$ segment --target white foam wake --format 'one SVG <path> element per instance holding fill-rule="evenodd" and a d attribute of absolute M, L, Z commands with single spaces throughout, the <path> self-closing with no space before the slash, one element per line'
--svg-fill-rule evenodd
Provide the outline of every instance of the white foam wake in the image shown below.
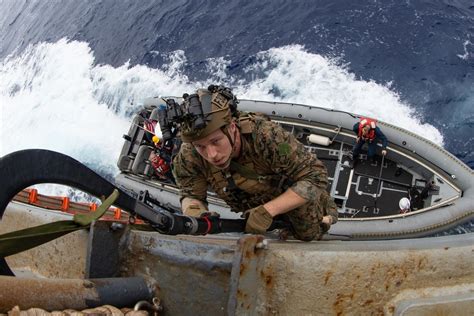
<path fill-rule="evenodd" d="M 272 49 L 260 53 L 259 63 L 249 68 L 248 71 L 263 71 L 267 74 L 262 80 L 253 82 L 247 89 L 244 94 L 246 98 L 265 99 L 273 102 L 276 98 L 267 92 L 277 89 L 280 101 L 299 103 L 346 111 L 374 118 L 394 124 L 423 136 L 440 145 L 443 145 L 443 138 L 440 132 L 430 124 L 421 124 L 420 117 L 413 108 L 401 101 L 397 93 L 391 90 L 389 86 L 384 86 L 371 81 L 358 80 L 354 74 L 349 72 L 336 60 L 325 58 L 319 55 L 306 52 L 302 46 L 296 45 Z"/>
<path fill-rule="evenodd" d="M 360 80 L 335 61 L 306 51 L 302 46 L 287 46 L 268 50 L 258 54 L 257 62 L 247 68 L 247 72 L 257 71 L 265 75 L 248 82 L 233 77 L 225 71 L 230 61 L 220 58 L 208 60 L 209 77 L 199 82 L 191 82 L 182 70 L 187 63 L 185 53 L 180 50 L 169 56 L 169 63 L 158 70 L 139 65 L 131 67 L 128 63 L 116 68 L 109 65 L 95 65 L 93 53 L 87 43 L 63 39 L 55 43 L 42 43 L 29 47 L 22 53 L 10 56 L 0 63 L 0 155 L 26 148 L 43 148 L 58 151 L 74 157 L 103 173 L 113 175 L 118 172 L 116 163 L 122 144 L 122 135 L 128 131 L 131 113 L 138 109 L 138 101 L 146 97 L 160 95 L 178 95 L 217 81 L 231 83 L 239 97 L 266 100 L 277 100 L 321 106 L 366 115 L 397 124 L 442 145 L 442 135 L 431 125 L 421 123 L 414 109 L 400 101 L 398 95 L 387 86 Z"/>

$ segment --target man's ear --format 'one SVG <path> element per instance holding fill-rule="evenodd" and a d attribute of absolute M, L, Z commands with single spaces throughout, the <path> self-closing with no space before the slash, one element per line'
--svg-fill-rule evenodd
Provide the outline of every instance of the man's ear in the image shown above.
<path fill-rule="evenodd" d="M 235 131 L 237 128 L 235 121 L 231 121 L 231 123 L 229 125 L 229 131 L 232 136 L 234 132 L 235 134 Z"/>

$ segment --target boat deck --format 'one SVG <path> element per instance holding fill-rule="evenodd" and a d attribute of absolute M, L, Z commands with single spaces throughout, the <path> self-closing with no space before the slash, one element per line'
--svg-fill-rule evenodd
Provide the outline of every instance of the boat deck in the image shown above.
<path fill-rule="evenodd" d="M 406 197 L 410 198 L 412 210 L 419 210 L 430 204 L 425 197 L 413 199 L 414 194 L 419 194 L 426 186 L 428 180 L 412 169 L 403 165 L 397 160 L 397 156 L 390 152 L 387 157 L 377 156 L 375 161 L 369 161 L 363 147 L 357 164 L 353 169 L 349 155 L 352 150 L 354 138 L 350 137 L 337 137 L 339 132 L 336 127 L 336 134 L 328 146 L 312 144 L 307 140 L 310 135 L 317 135 L 321 132 L 335 127 L 315 124 L 310 126 L 276 121 L 284 128 L 295 135 L 298 140 L 302 142 L 309 151 L 317 155 L 326 165 L 329 179 L 328 190 L 338 206 L 340 217 L 345 218 L 365 218 L 387 216 L 400 214 L 399 203 L 400 199 Z M 142 117 L 136 116 L 132 127 L 127 136 L 118 164 L 120 169 L 151 178 L 153 173 L 152 169 L 145 163 L 153 146 L 147 138 L 143 129 L 139 127 Z M 169 181 L 153 178 L 160 183 L 173 186 Z M 209 192 L 210 197 L 216 196 Z"/>
<path fill-rule="evenodd" d="M 472 185 L 472 173 L 465 173 L 466 166 L 460 165 L 458 161 L 442 149 L 426 140 L 409 132 L 384 122 L 384 131 L 389 139 L 388 153 L 386 157 L 377 156 L 374 162 L 368 160 L 364 147 L 355 168 L 351 168 L 350 154 L 356 137 L 351 128 L 360 116 L 346 112 L 303 105 L 249 100 L 243 100 L 239 106 L 248 111 L 267 115 L 275 122 L 291 133 L 322 161 L 327 165 L 329 180 L 327 189 L 337 204 L 341 221 L 331 229 L 332 235 L 356 239 L 375 239 L 402 238 L 424 236 L 449 228 L 472 217 L 472 197 L 469 192 Z M 145 119 L 160 106 L 157 98 L 151 98 L 134 118 L 130 130 L 124 137 L 125 141 L 117 164 L 121 172 L 116 178 L 116 183 L 124 190 L 135 197 L 146 188 L 152 197 L 173 208 L 180 209 L 179 190 L 173 182 L 156 176 L 149 160 L 153 145 L 145 134 L 142 127 Z M 208 192 L 209 206 L 220 213 L 225 218 L 237 218 L 239 215 L 230 211 L 228 206 L 212 192 Z M 399 208 L 399 201 L 405 197 L 410 198 L 411 208 L 402 214 Z M 432 152 L 436 156 L 434 160 L 429 156 Z M 309 144 L 308 139 L 314 142 Z"/>
<path fill-rule="evenodd" d="M 352 149 L 352 145 L 340 142 L 334 142 L 326 147 L 321 147 L 305 144 L 310 151 L 316 154 L 319 159 L 323 161 L 328 170 L 329 183 L 328 190 L 336 202 L 339 208 L 340 216 L 345 217 L 375 217 L 399 214 L 398 202 L 401 198 L 406 197 L 414 182 L 414 176 L 389 159 L 377 156 L 375 162 L 369 161 L 365 152 L 360 155 L 359 160 L 354 169 L 351 168 L 350 159 L 348 155 Z M 426 181 L 422 179 L 415 179 L 415 184 L 421 188 L 425 187 Z"/>

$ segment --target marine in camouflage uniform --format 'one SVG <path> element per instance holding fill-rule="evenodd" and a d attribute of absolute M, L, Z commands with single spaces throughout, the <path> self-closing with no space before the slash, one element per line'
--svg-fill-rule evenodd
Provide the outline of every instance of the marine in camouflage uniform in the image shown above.
<path fill-rule="evenodd" d="M 190 213 L 197 216 L 207 211 L 207 190 L 211 189 L 230 206 L 233 212 L 244 212 L 256 208 L 277 197 L 290 188 L 295 193 L 306 200 L 306 203 L 279 216 L 290 223 L 294 237 L 300 240 L 307 241 L 320 238 L 325 229 L 321 224 L 323 216 L 330 215 L 332 225 L 337 221 L 337 207 L 326 191 L 328 183 L 326 168 L 316 156 L 305 149 L 303 145 L 290 133 L 278 125 L 262 116 L 240 112 L 236 112 L 232 118 L 238 127 L 241 145 L 239 155 L 231 160 L 228 168 L 220 169 L 210 163 L 200 155 L 193 144 L 185 141 L 173 162 L 173 172 L 178 185 L 181 189 L 182 198 L 201 201 L 201 205 L 183 206 L 185 213 Z"/>

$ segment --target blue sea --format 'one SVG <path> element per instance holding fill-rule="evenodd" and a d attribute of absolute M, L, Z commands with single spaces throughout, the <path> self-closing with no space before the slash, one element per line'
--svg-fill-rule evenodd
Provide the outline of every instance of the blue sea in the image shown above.
<path fill-rule="evenodd" d="M 229 0 L 225 1 L 143 0 L 0 0 L 0 156 L 25 148 L 45 148 L 71 155 L 111 179 L 118 171 L 116 163 L 122 144 L 122 135 L 128 131 L 132 115 L 140 106 L 140 101 L 146 97 L 162 95 L 179 95 L 213 83 L 224 84 L 233 88 L 238 97 L 301 103 L 348 111 L 397 124 L 443 146 L 469 166 L 474 169 L 474 2 L 470 0 L 385 0 L 379 1 L 319 0 L 269 1 Z"/>

